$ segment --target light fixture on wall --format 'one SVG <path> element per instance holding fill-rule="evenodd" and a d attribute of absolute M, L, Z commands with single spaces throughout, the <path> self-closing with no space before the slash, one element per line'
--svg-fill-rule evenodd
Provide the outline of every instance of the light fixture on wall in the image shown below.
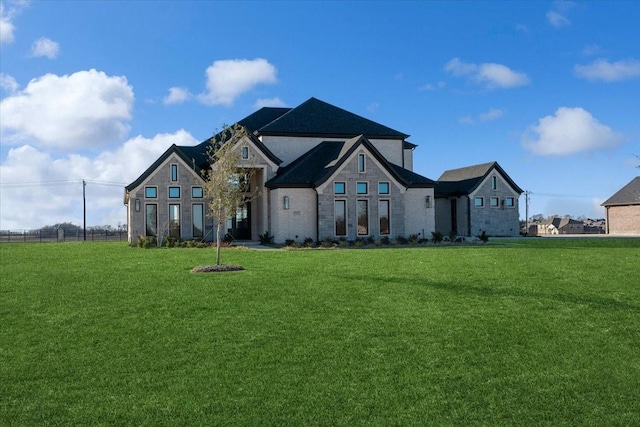
<path fill-rule="evenodd" d="M 135 202 L 135 211 L 138 212 L 140 211 L 140 199 L 137 199 L 136 197 Z"/>
<path fill-rule="evenodd" d="M 289 198 L 288 196 L 284 196 L 283 199 L 283 208 L 286 210 L 290 209 L 289 208 Z"/>
<path fill-rule="evenodd" d="M 425 200 L 425 204 L 426 208 L 431 208 L 431 196 L 426 196 Z"/>

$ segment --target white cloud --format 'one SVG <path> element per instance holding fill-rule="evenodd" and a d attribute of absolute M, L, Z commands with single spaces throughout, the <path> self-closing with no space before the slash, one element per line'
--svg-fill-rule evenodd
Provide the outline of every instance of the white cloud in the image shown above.
<path fill-rule="evenodd" d="M 546 15 L 548 23 L 556 28 L 560 28 L 571 25 L 571 21 L 559 12 L 555 11 L 548 11 Z"/>
<path fill-rule="evenodd" d="M 32 44 L 31 49 L 31 55 L 34 57 L 46 57 L 50 59 L 55 59 L 59 53 L 60 49 L 59 43 L 47 38 L 43 37 L 37 40 Z"/>
<path fill-rule="evenodd" d="M 12 76 L 2 73 L 0 73 L 0 89 L 12 94 L 16 92 L 18 90 L 19 86 L 17 82 Z"/>
<path fill-rule="evenodd" d="M 560 107 L 553 116 L 546 116 L 540 119 L 537 125 L 532 125 L 522 138 L 522 144 L 536 155 L 565 155 L 585 151 L 610 148 L 621 142 L 622 136 L 616 133 L 609 127 L 601 123 L 587 111 L 580 107 L 574 108 Z"/>
<path fill-rule="evenodd" d="M 471 116 L 464 116 L 458 119 L 459 123 L 466 125 L 471 125 L 475 124 L 479 122 L 486 122 L 496 120 L 503 116 L 506 112 L 504 109 L 492 108 L 485 112 L 481 113 L 475 118 Z"/>
<path fill-rule="evenodd" d="M 62 222 L 71 222 L 82 225 L 82 179 L 87 180 L 87 225 L 115 225 L 126 222 L 123 200 L 124 185 L 131 183 L 150 166 L 149 159 L 156 159 L 173 144 L 191 146 L 199 142 L 183 129 L 171 134 L 159 134 L 150 139 L 140 136 L 130 139 L 113 151 L 105 151 L 94 158 L 74 154 L 58 158 L 29 145 L 10 149 L 6 159 L 0 166 L 2 189 L 0 193 L 0 229 L 30 229 Z"/>
<path fill-rule="evenodd" d="M 286 105 L 280 98 L 276 97 L 272 98 L 263 98 L 256 100 L 256 101 L 253 106 L 254 109 L 257 110 L 264 107 L 286 107 Z"/>
<path fill-rule="evenodd" d="M 277 82 L 276 75 L 276 68 L 265 59 L 258 58 L 253 60 L 242 59 L 224 60 L 216 61 L 206 69 L 207 83 L 207 91 L 199 96 L 200 101 L 208 105 L 232 105 L 236 98 L 245 92 L 260 84 L 272 84 Z"/>
<path fill-rule="evenodd" d="M 607 82 L 621 81 L 640 77 L 640 60 L 631 59 L 612 62 L 603 59 L 599 59 L 587 65 L 576 65 L 573 70 L 578 77 L 593 81 L 600 80 Z"/>
<path fill-rule="evenodd" d="M 61 76 L 49 74 L 30 81 L 24 90 L 3 99 L 0 103 L 2 118 L 0 128 L 4 141 L 15 143 L 22 141 L 28 141 L 33 144 L 64 149 L 90 148 L 121 140 L 129 130 L 127 123 L 131 118 L 131 112 L 134 100 L 134 94 L 125 77 L 107 75 L 94 69 Z"/>
<path fill-rule="evenodd" d="M 531 79 L 524 73 L 515 71 L 504 65 L 495 63 L 483 63 L 479 64 L 471 63 L 465 63 L 458 58 L 454 58 L 445 65 L 444 69 L 455 76 L 466 76 L 479 83 L 484 84 L 488 89 L 501 88 L 512 88 L 529 84 Z"/>
<path fill-rule="evenodd" d="M 443 88 L 446 86 L 446 82 L 440 81 L 435 84 L 428 83 L 418 88 L 419 91 L 435 91 Z"/>
<path fill-rule="evenodd" d="M 166 105 L 177 104 L 182 103 L 188 100 L 192 96 L 186 88 L 173 87 L 169 89 L 169 93 L 163 100 L 163 104 Z"/>
<path fill-rule="evenodd" d="M 12 43 L 15 39 L 15 25 L 12 23 L 15 17 L 21 10 L 29 5 L 29 0 L 15 0 L 6 2 L 10 6 L 5 9 L 5 4 L 0 1 L 0 45 Z"/>

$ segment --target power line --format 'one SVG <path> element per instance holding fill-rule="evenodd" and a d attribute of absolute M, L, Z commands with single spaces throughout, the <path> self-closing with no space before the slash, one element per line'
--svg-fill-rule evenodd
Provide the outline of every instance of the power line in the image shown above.
<path fill-rule="evenodd" d="M 126 183 L 108 181 L 92 180 L 88 180 L 77 179 L 75 180 L 62 180 L 40 181 L 33 181 L 11 182 L 0 182 L 0 186 L 5 187 L 26 187 L 49 186 L 58 186 L 74 184 L 83 184 L 83 182 L 89 183 L 94 185 L 109 186 L 125 186 Z"/>

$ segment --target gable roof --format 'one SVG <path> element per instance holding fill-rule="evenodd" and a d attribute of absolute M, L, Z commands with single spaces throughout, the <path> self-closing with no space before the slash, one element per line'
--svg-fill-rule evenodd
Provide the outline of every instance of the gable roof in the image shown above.
<path fill-rule="evenodd" d="M 364 135 L 369 138 L 405 139 L 408 135 L 312 97 L 308 100 L 258 129 L 257 133 L 261 135 L 295 135 L 349 138 L 360 135 Z"/>
<path fill-rule="evenodd" d="M 349 158 L 352 153 L 363 145 L 383 167 L 388 172 L 403 185 L 409 188 L 427 188 L 434 187 L 435 182 L 418 174 L 388 162 L 370 142 L 366 137 L 360 135 L 345 141 L 325 141 L 317 145 L 290 164 L 283 168 L 279 169 L 277 175 L 264 185 L 269 188 L 315 188 L 323 183 L 336 172 L 339 167 Z"/>
<path fill-rule="evenodd" d="M 497 162 L 494 161 L 461 168 L 448 170 L 443 173 L 438 180 L 436 186 L 436 196 L 444 197 L 448 196 L 467 195 L 475 190 L 478 186 L 489 174 L 493 169 L 497 170 L 512 188 L 515 191 L 520 195 L 523 191 L 507 174 L 500 166 Z"/>
<path fill-rule="evenodd" d="M 602 206 L 609 207 L 607 206 L 626 205 L 636 205 L 640 204 L 640 176 L 633 179 L 626 185 L 617 192 L 603 203 L 602 202 Z"/>

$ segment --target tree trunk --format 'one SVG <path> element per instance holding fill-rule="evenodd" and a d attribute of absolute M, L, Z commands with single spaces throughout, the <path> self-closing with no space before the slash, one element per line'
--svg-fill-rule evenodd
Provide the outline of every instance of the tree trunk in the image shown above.
<path fill-rule="evenodd" d="M 219 219 L 217 222 L 217 226 L 216 247 L 216 265 L 220 265 L 221 245 L 221 231 L 222 223 Z"/>

